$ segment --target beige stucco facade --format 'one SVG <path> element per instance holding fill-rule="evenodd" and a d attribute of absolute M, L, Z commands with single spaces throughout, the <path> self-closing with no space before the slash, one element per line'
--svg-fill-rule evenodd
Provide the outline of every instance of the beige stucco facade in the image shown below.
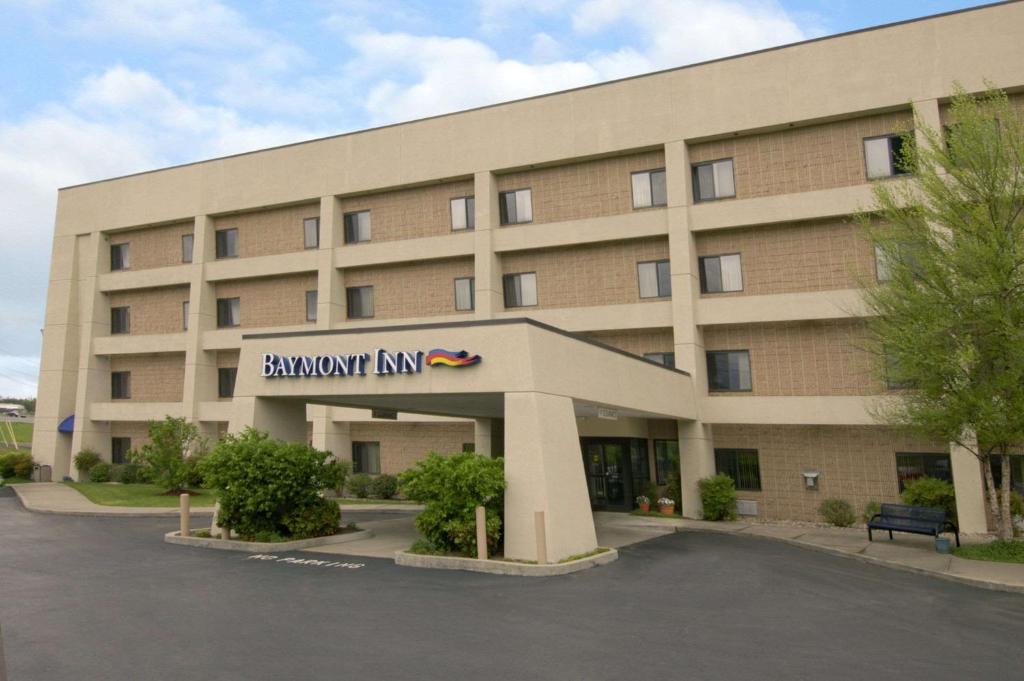
<path fill-rule="evenodd" d="M 864 31 L 521 101 L 63 189 L 59 192 L 33 452 L 59 476 L 73 473 L 69 460 L 83 446 L 110 456 L 111 437 L 145 438 L 141 423 L 170 414 L 192 419 L 211 437 L 252 424 L 348 456 L 354 442 L 379 442 L 381 472 L 402 470 L 431 448 L 451 451 L 468 443 L 487 454 L 502 437 L 509 482 L 507 548 L 520 557 L 530 557 L 533 511 L 546 511 L 551 557 L 581 552 L 593 542 L 580 437 L 644 443 L 649 479 L 655 481 L 657 441 L 677 442 L 684 515 L 700 514 L 696 480 L 717 471 L 716 451 L 756 450 L 762 489 L 748 495 L 762 517 L 813 520 L 820 500 L 837 495 L 856 505 L 896 498 L 898 451 L 949 455 L 964 531 L 984 530 L 980 471 L 968 454 L 945 444 L 912 442 L 874 423 L 871 406 L 900 396 L 885 389 L 878 361 L 866 348 L 859 287 L 874 284 L 874 254 L 850 216 L 871 204 L 863 138 L 906 131 L 915 112 L 936 125 L 955 80 L 975 91 L 987 80 L 1015 92 L 1022 88 L 1024 4 L 1005 4 Z M 266 380 L 258 374 L 261 353 L 320 354 L 342 341 L 361 348 L 468 350 L 486 356 L 481 365 L 448 371 L 430 367 L 413 376 Z M 707 351 L 748 351 L 750 391 L 709 391 Z M 693 165 L 731 158 L 735 196 L 695 201 Z M 702 293 L 700 259 L 734 254 L 741 256 L 742 289 Z M 665 171 L 664 205 L 635 205 L 633 172 Z M 536 273 L 536 305 L 506 308 L 504 275 Z M 500 192 L 531 189 L 531 220 L 502 226 Z M 670 290 L 642 298 L 639 264 L 669 261 Z M 369 210 L 370 240 L 345 244 L 344 215 Z M 633 354 L 672 353 L 680 374 L 583 341 L 584 337 Z M 454 229 L 451 200 L 473 196 L 475 230 Z M 353 316 L 347 290 L 373 287 L 373 316 Z M 238 257 L 217 258 L 216 231 L 238 229 Z M 132 372 L 132 398 L 111 400 L 113 371 Z M 457 310 L 455 279 L 474 279 L 474 308 Z M 111 335 L 111 307 L 131 308 L 131 332 Z M 219 397 L 218 370 L 238 366 L 234 398 Z M 218 300 L 239 299 L 238 326 L 218 323 Z M 130 266 L 111 272 L 111 245 L 129 244 Z M 319 218 L 319 247 L 305 248 L 303 219 Z M 805 469 L 820 471 L 819 490 L 801 488 Z M 372 418 L 373 406 L 399 411 L 397 421 Z M 192 262 L 181 261 L 181 238 L 193 236 Z M 578 337 L 516 321 L 524 316 Z M 74 433 L 60 433 L 57 425 L 74 414 Z M 305 303 L 316 292 L 314 319 Z"/>

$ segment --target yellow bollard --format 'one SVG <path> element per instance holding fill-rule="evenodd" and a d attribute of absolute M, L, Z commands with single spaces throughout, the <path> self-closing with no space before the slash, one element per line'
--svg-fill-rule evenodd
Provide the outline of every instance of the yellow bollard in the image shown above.
<path fill-rule="evenodd" d="M 180 537 L 186 537 L 190 536 L 190 498 L 188 493 L 182 493 L 179 498 L 180 500 Z"/>
<path fill-rule="evenodd" d="M 535 532 L 537 547 L 537 564 L 545 564 L 548 562 L 547 557 L 546 534 L 545 515 L 544 511 L 535 511 Z"/>
<path fill-rule="evenodd" d="M 476 514 L 476 531 L 477 553 L 477 558 L 483 560 L 487 560 L 486 525 L 486 511 L 484 506 L 477 506 L 475 510 Z"/>

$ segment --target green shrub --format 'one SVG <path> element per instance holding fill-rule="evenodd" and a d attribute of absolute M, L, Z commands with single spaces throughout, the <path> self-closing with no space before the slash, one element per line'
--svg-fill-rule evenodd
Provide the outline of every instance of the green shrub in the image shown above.
<path fill-rule="evenodd" d="M 842 499 L 830 498 L 832 499 L 826 499 L 819 505 L 818 512 L 826 522 L 837 527 L 850 527 L 856 522 L 857 518 L 853 508 L 850 503 Z"/>
<path fill-rule="evenodd" d="M 351 470 L 351 462 L 335 459 L 327 462 L 329 483 L 328 481 L 328 488 L 334 490 L 339 497 L 343 495 L 347 480 Z"/>
<path fill-rule="evenodd" d="M 946 481 L 930 477 L 921 477 L 906 483 L 901 497 L 904 504 L 941 509 L 946 511 L 948 519 L 955 522 L 957 518 L 956 514 L 955 493 L 953 485 Z"/>
<path fill-rule="evenodd" d="M 80 474 L 85 474 L 95 465 L 101 462 L 101 458 L 98 453 L 90 449 L 82 449 L 74 458 L 74 465 Z"/>
<path fill-rule="evenodd" d="M 667 477 L 667 484 L 663 496 L 674 500 L 676 509 L 681 513 L 682 504 L 681 485 L 680 476 L 678 472 L 672 472 Z M 653 495 L 648 495 L 652 500 L 657 498 L 657 494 Z"/>
<path fill-rule="evenodd" d="M 424 555 L 444 555 L 444 550 L 438 548 L 425 539 L 418 539 L 408 550 L 409 553 Z"/>
<path fill-rule="evenodd" d="M 109 481 L 112 482 L 123 483 L 124 468 L 124 464 L 111 464 L 109 471 Z"/>
<path fill-rule="evenodd" d="M 372 480 L 371 485 L 371 490 L 374 495 L 382 499 L 392 499 L 398 491 L 398 480 L 396 476 L 388 474 L 381 474 Z"/>
<path fill-rule="evenodd" d="M 363 499 L 369 497 L 372 478 L 367 474 L 363 473 L 359 473 L 349 477 L 347 482 L 349 493 L 358 498 Z"/>
<path fill-rule="evenodd" d="M 328 454 L 299 443 L 287 443 L 269 438 L 267 434 L 249 428 L 240 435 L 226 435 L 208 456 L 197 463 L 207 485 L 220 491 L 218 523 L 231 529 L 247 540 L 276 536 L 292 539 L 331 534 L 337 531 L 339 520 L 336 503 L 333 512 L 327 510 L 320 494 L 333 480 L 330 466 L 326 461 Z"/>
<path fill-rule="evenodd" d="M 119 481 L 125 484 L 136 484 L 146 482 L 144 479 L 144 467 L 138 464 L 130 463 L 121 466 L 120 480 Z"/>
<path fill-rule="evenodd" d="M 737 497 L 734 482 L 730 476 L 723 474 L 713 476 L 699 480 L 698 484 L 703 510 L 703 519 L 708 520 L 718 521 L 723 520 L 735 520 L 737 516 Z"/>
<path fill-rule="evenodd" d="M 163 421 L 149 421 L 149 442 L 131 454 L 132 462 L 143 465 L 151 469 L 153 482 L 167 492 L 179 492 L 187 490 L 191 483 L 201 482 L 196 471 L 199 459 L 206 450 L 207 442 L 200 434 L 197 426 L 183 418 L 166 417 Z"/>
<path fill-rule="evenodd" d="M 881 512 L 881 504 L 876 501 L 869 501 L 864 508 L 862 519 L 865 524 L 869 523 L 873 516 Z"/>
<path fill-rule="evenodd" d="M 34 462 L 29 452 L 10 451 L 8 452 L 0 453 L 0 477 L 7 478 L 17 477 L 26 479 L 31 477 Z"/>
<path fill-rule="evenodd" d="M 112 465 L 105 462 L 100 462 L 100 463 L 93 465 L 88 472 L 89 481 L 95 483 L 103 483 L 110 482 Z"/>
<path fill-rule="evenodd" d="M 489 553 L 495 552 L 501 540 L 502 530 L 503 493 L 505 486 L 503 459 L 482 457 L 471 453 L 459 453 L 446 456 L 432 452 L 413 468 L 400 474 L 401 489 L 406 497 L 425 504 L 425 508 L 416 518 L 416 526 L 430 545 L 443 552 L 457 552 L 471 556 L 476 554 L 476 526 L 475 508 L 484 505 L 486 514 L 486 534 Z"/>

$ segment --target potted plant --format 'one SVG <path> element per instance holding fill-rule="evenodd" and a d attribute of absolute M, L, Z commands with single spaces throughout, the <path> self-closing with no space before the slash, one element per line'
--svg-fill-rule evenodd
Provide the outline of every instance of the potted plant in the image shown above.
<path fill-rule="evenodd" d="M 675 501 L 672 499 L 666 497 L 658 498 L 658 504 L 659 512 L 666 515 L 671 515 L 674 513 Z"/>
<path fill-rule="evenodd" d="M 645 495 L 641 495 L 636 497 L 636 503 L 640 511 L 646 513 L 650 512 L 650 498 Z"/>

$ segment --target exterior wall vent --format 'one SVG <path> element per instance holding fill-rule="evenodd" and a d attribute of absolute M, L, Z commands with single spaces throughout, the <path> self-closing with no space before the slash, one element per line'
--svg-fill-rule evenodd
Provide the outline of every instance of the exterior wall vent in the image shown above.
<path fill-rule="evenodd" d="M 749 500 L 737 500 L 737 513 L 742 516 L 758 516 L 758 502 Z"/>

